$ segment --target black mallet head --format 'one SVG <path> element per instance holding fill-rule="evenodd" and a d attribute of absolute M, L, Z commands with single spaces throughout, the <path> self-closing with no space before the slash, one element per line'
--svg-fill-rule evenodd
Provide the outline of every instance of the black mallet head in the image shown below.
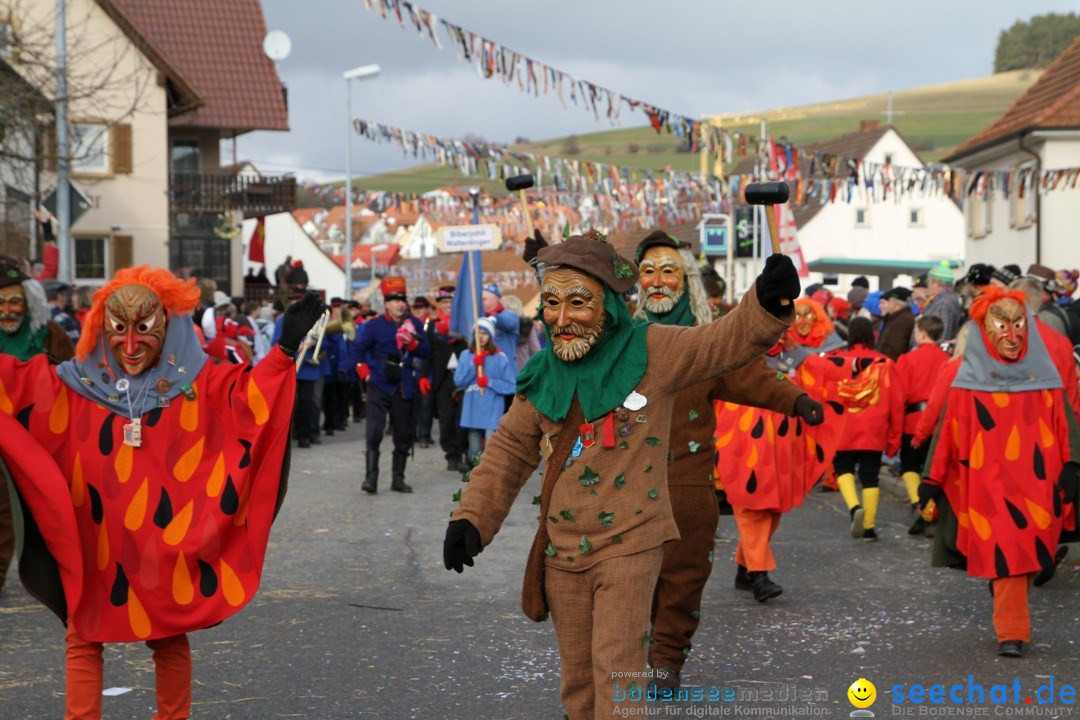
<path fill-rule="evenodd" d="M 755 205 L 777 205 L 786 203 L 789 198 L 789 186 L 784 182 L 755 182 L 745 185 L 745 199 L 748 204 Z"/>
<path fill-rule="evenodd" d="M 506 178 L 505 183 L 507 190 L 512 191 L 524 190 L 532 187 L 536 184 L 533 174 L 522 174 Z"/>

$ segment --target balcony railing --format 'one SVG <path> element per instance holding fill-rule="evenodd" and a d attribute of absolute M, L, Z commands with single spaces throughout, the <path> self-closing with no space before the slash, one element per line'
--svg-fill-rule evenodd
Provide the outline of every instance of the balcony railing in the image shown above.
<path fill-rule="evenodd" d="M 172 212 L 209 213 L 240 209 L 246 218 L 294 210 L 296 206 L 296 179 L 290 176 L 262 176 L 238 175 L 226 172 L 172 172 L 170 179 L 170 204 Z"/>

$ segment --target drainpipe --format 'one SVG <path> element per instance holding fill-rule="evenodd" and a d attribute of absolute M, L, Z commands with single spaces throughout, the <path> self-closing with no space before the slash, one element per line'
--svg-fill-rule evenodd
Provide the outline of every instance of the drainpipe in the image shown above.
<path fill-rule="evenodd" d="M 1035 158 L 1035 169 L 1036 175 L 1039 180 L 1036 184 L 1036 207 L 1035 230 L 1035 264 L 1041 264 L 1041 194 L 1038 187 L 1041 183 L 1041 157 L 1030 149 L 1024 145 L 1025 135 L 1030 134 L 1030 130 L 1028 133 L 1020 135 L 1018 142 L 1019 149 Z"/>

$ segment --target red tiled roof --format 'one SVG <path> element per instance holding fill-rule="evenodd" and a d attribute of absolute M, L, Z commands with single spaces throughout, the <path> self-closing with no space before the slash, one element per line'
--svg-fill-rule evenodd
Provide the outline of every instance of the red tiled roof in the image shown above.
<path fill-rule="evenodd" d="M 301 226 L 310 221 L 320 212 L 324 212 L 324 208 L 315 207 L 317 208 L 298 208 L 292 211 L 292 214 L 296 221 Z"/>
<path fill-rule="evenodd" d="M 375 253 L 376 262 L 381 266 L 393 265 L 397 263 L 400 258 L 401 247 L 395 243 L 384 244 L 384 248 Z M 353 246 L 353 261 L 360 260 L 366 265 L 370 267 L 372 256 L 372 249 L 375 245 L 364 244 Z"/>
<path fill-rule="evenodd" d="M 1029 129 L 1044 128 L 1071 128 L 1080 127 L 1080 36 L 1047 68 L 1037 81 L 1022 95 L 992 124 L 969 139 L 943 160 L 950 162 Z"/>
<path fill-rule="evenodd" d="M 186 77 L 202 101 L 195 109 L 170 118 L 170 126 L 218 128 L 239 132 L 254 130 L 288 130 L 287 112 L 280 82 L 273 62 L 263 53 L 262 42 L 267 32 L 259 0 L 107 0 L 121 8 L 159 52 Z"/>

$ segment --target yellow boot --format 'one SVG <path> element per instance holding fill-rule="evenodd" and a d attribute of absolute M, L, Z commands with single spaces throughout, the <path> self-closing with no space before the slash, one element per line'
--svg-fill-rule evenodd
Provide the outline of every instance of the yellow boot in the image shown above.
<path fill-rule="evenodd" d="M 837 478 L 838 487 L 851 515 L 851 533 L 853 537 L 859 538 L 863 537 L 863 528 L 864 512 L 859 500 L 855 484 L 855 475 L 850 473 L 844 473 Z"/>
<path fill-rule="evenodd" d="M 910 503 L 914 506 L 918 504 L 919 500 L 917 490 L 921 478 L 917 472 L 904 472 L 902 478 L 909 496 Z"/>
<path fill-rule="evenodd" d="M 865 512 L 863 525 L 864 529 L 862 536 L 864 540 L 873 541 L 877 539 L 875 527 L 875 520 L 879 502 L 880 488 L 863 488 L 863 500 Z"/>

